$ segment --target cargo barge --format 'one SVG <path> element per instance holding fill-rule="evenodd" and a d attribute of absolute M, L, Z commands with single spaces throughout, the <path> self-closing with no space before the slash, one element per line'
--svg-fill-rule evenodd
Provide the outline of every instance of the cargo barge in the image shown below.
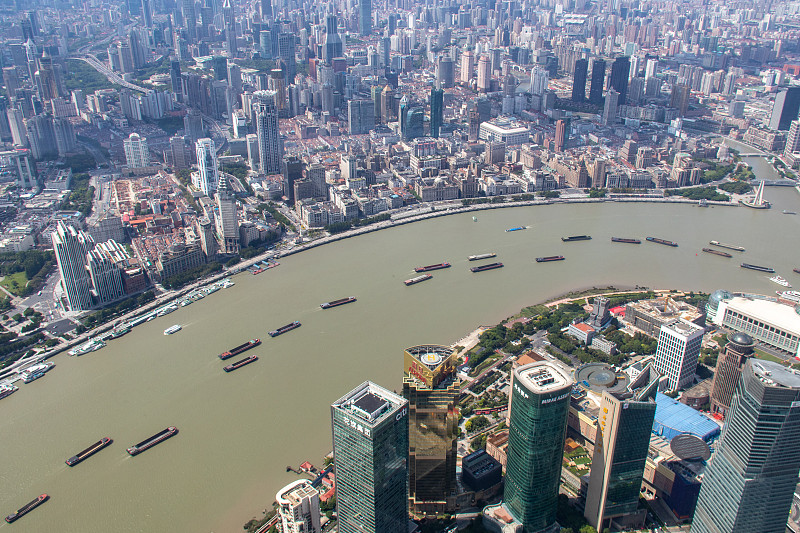
<path fill-rule="evenodd" d="M 592 238 L 591 236 L 587 235 L 579 235 L 575 236 L 561 237 L 562 242 L 571 242 L 576 241 L 591 240 Z"/>
<path fill-rule="evenodd" d="M 613 242 L 625 243 L 634 244 L 641 244 L 641 240 L 633 238 L 626 238 L 612 237 L 611 240 Z"/>
<path fill-rule="evenodd" d="M 22 507 L 12 514 L 5 517 L 5 521 L 8 523 L 12 523 L 37 507 L 48 500 L 49 496 L 46 494 L 41 494 L 41 495 L 27 504 Z"/>
<path fill-rule="evenodd" d="M 745 248 L 740 246 L 732 245 L 724 243 L 714 240 L 711 240 L 709 244 L 720 247 L 736 251 L 744 252 Z"/>
<path fill-rule="evenodd" d="M 503 263 L 497 262 L 496 263 L 492 263 L 471 268 L 470 270 L 475 273 L 476 272 L 480 272 L 504 267 Z"/>
<path fill-rule="evenodd" d="M 242 367 L 259 359 L 256 355 L 252 355 L 224 367 L 223 370 L 226 372 L 230 372 Z"/>
<path fill-rule="evenodd" d="M 261 344 L 260 339 L 251 339 L 251 340 L 236 347 L 222 353 L 218 356 L 221 360 L 225 360 L 240 354 L 248 350 Z"/>
<path fill-rule="evenodd" d="M 667 240 L 659 238 L 653 237 L 646 237 L 647 241 L 673 247 L 678 247 L 678 244 L 674 242 Z"/>
<path fill-rule="evenodd" d="M 704 252 L 709 253 L 723 257 L 730 258 L 732 257 L 732 255 L 726 252 L 721 252 L 723 251 L 716 250 L 709 248 L 702 248 L 703 253 Z"/>
<path fill-rule="evenodd" d="M 408 286 L 424 281 L 431 279 L 433 276 L 430 274 L 423 274 L 425 275 L 418 276 L 404 281 L 404 285 Z"/>
<path fill-rule="evenodd" d="M 291 323 L 269 332 L 270 337 L 275 337 L 292 330 L 297 328 L 301 326 L 301 324 L 298 320 Z"/>
<path fill-rule="evenodd" d="M 413 270 L 418 273 L 426 272 L 441 269 L 450 268 L 451 264 L 447 262 L 443 262 L 443 263 L 431 265 L 421 267 L 417 267 Z"/>
<path fill-rule="evenodd" d="M 775 273 L 775 269 L 774 268 L 755 265 L 744 263 L 743 262 L 740 266 L 743 268 L 759 271 L 769 273 Z"/>
<path fill-rule="evenodd" d="M 71 467 L 76 465 L 98 452 L 113 442 L 112 438 L 104 437 L 99 441 L 70 458 L 65 461 L 66 464 Z"/>
<path fill-rule="evenodd" d="M 474 261 L 491 258 L 496 257 L 496 253 L 484 253 L 486 254 L 481 254 L 473 255 L 469 256 L 468 259 L 470 261 Z"/>
<path fill-rule="evenodd" d="M 178 433 L 178 428 L 171 426 L 167 428 L 149 438 L 131 447 L 127 448 L 127 451 L 130 455 L 134 456 L 164 441 Z"/>
<path fill-rule="evenodd" d="M 352 296 L 346 298 L 338 299 L 333 301 L 320 304 L 321 309 L 328 309 L 339 306 L 351 303 L 357 301 L 356 297 Z"/>
<path fill-rule="evenodd" d="M 565 257 L 560 255 L 558 256 L 550 256 L 540 257 L 536 258 L 536 262 L 542 263 L 541 262 L 561 261 L 565 259 Z"/>

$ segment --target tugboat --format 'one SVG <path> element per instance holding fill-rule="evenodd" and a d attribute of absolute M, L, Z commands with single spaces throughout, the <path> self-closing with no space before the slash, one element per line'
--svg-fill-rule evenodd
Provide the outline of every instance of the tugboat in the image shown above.
<path fill-rule="evenodd" d="M 356 297 L 352 296 L 350 297 L 344 298 L 320 304 L 321 309 L 328 309 L 339 306 L 351 303 L 357 301 Z"/>

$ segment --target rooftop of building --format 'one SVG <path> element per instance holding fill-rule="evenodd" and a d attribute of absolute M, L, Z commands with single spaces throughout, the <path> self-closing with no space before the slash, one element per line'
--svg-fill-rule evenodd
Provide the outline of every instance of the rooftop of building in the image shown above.
<path fill-rule="evenodd" d="M 698 319 L 703 314 L 698 308 L 685 302 L 673 300 L 669 297 L 659 298 L 628 303 L 628 306 L 638 311 L 648 315 L 662 319 L 679 318 L 692 322 Z"/>
<path fill-rule="evenodd" d="M 775 327 L 795 334 L 800 335 L 800 315 L 795 307 L 773 301 L 743 297 L 734 297 L 727 302 L 727 308 L 758 319 Z"/>
<path fill-rule="evenodd" d="M 800 389 L 800 375 L 796 372 L 783 366 L 781 364 L 769 361 L 757 359 L 750 359 L 750 363 L 752 367 L 754 375 L 767 385 L 773 387 Z"/>
<path fill-rule="evenodd" d="M 516 379 L 529 390 L 538 393 L 547 393 L 556 391 L 563 388 L 572 386 L 573 380 L 570 374 L 552 361 L 539 361 L 520 367 L 515 371 L 517 375 Z"/>
<path fill-rule="evenodd" d="M 407 403 L 405 399 L 398 395 L 371 382 L 366 381 L 351 391 L 333 404 L 333 408 L 347 412 L 371 427 L 375 427 L 394 411 Z"/>
<path fill-rule="evenodd" d="M 276 496 L 276 500 L 279 505 L 289 504 L 290 505 L 297 505 L 301 503 L 302 499 L 313 495 L 318 492 L 312 485 L 309 480 L 302 479 L 291 483 L 279 490 Z"/>
<path fill-rule="evenodd" d="M 679 320 L 669 324 L 662 325 L 662 329 L 667 329 L 673 332 L 686 337 L 693 335 L 699 332 L 703 332 L 705 328 L 684 320 Z"/>
<path fill-rule="evenodd" d="M 442 364 L 453 353 L 453 349 L 447 346 L 437 345 L 419 345 L 408 348 L 406 351 L 416 359 L 426 366 L 429 370 L 434 370 Z"/>
<path fill-rule="evenodd" d="M 709 442 L 720 434 L 720 426 L 714 421 L 702 413 L 659 392 L 656 396 L 656 411 L 653 426 L 653 432 L 668 441 L 680 434 L 689 433 Z"/>

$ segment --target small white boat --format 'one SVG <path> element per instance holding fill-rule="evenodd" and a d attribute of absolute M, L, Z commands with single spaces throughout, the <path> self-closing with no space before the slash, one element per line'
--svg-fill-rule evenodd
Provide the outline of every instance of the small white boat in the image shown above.
<path fill-rule="evenodd" d="M 170 335 L 175 333 L 181 330 L 182 326 L 178 324 L 176 324 L 164 330 L 164 335 Z"/>
<path fill-rule="evenodd" d="M 789 282 L 785 279 L 779 275 L 775 275 L 775 276 L 769 278 L 769 280 L 784 287 L 791 288 L 791 286 Z"/>
<path fill-rule="evenodd" d="M 478 222 L 476 221 L 478 220 L 476 216 L 473 216 L 472 219 L 474 222 Z"/>

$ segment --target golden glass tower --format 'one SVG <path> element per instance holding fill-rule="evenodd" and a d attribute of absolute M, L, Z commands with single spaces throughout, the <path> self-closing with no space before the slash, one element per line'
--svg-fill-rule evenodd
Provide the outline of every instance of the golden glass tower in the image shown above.
<path fill-rule="evenodd" d="M 456 485 L 456 462 L 458 419 L 457 402 L 460 394 L 459 383 L 455 376 L 457 355 L 450 347 L 435 345 L 420 345 L 405 349 L 404 362 L 403 396 L 409 401 L 409 500 L 412 512 L 423 515 L 454 511 L 457 487 Z"/>

